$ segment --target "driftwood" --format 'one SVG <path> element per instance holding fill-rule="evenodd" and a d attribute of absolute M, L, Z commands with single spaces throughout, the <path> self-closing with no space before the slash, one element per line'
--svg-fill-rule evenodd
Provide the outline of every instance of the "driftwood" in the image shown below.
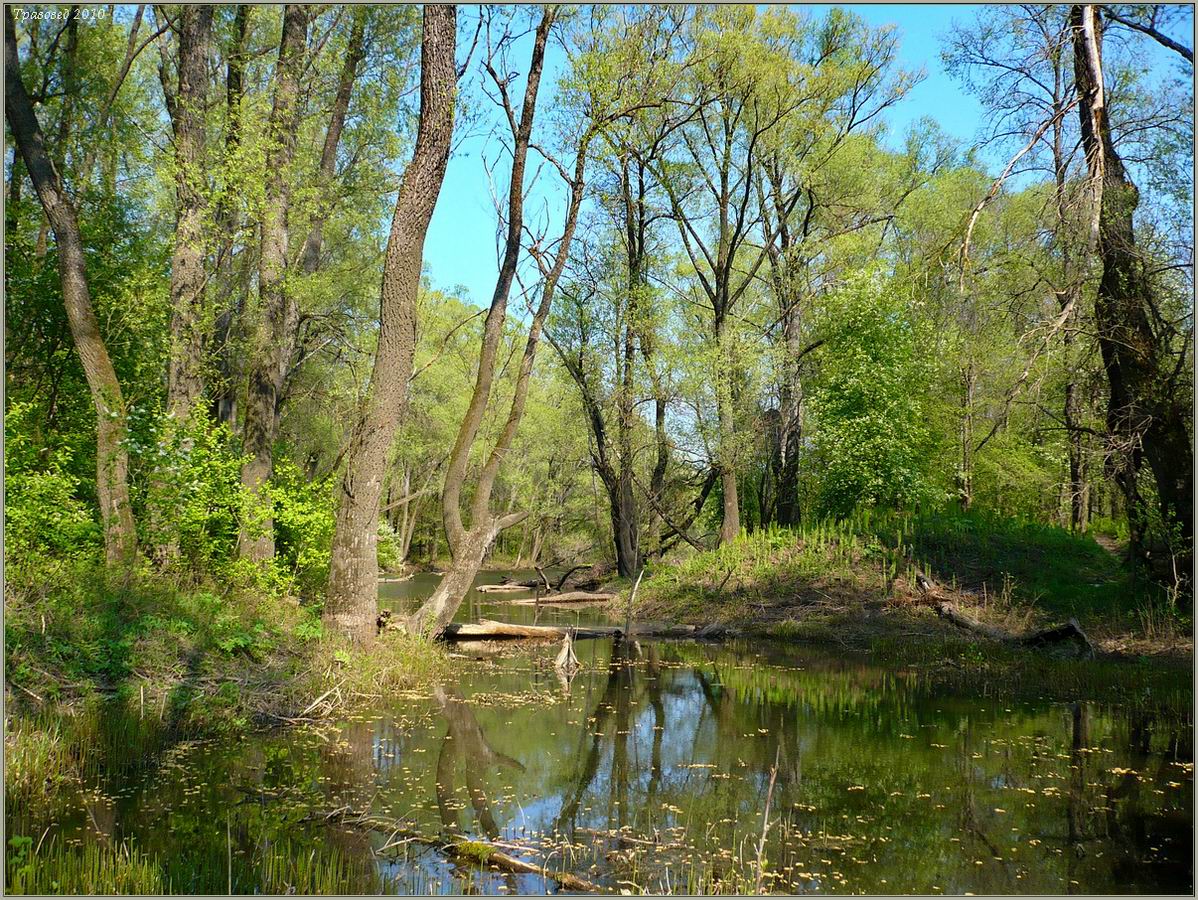
<path fill-rule="evenodd" d="M 555 660 L 555 668 L 563 672 L 568 675 L 576 671 L 581 666 L 573 648 L 573 639 L 571 633 L 568 631 L 564 638 L 562 647 L 558 655 Z"/>
<path fill-rule="evenodd" d="M 474 590 L 481 593 L 527 592 L 535 589 L 536 584 L 527 584 L 516 582 L 506 582 L 508 583 L 477 585 Z"/>
<path fill-rule="evenodd" d="M 1013 635 L 1001 629 L 982 623 L 963 613 L 952 603 L 945 601 L 938 601 L 934 607 L 938 615 L 962 629 L 983 635 L 988 638 L 995 641 L 1030 647 L 1053 645 L 1069 641 L 1076 641 L 1083 645 L 1091 657 L 1096 656 L 1096 648 L 1075 619 L 1071 619 L 1064 624 L 1021 635 Z"/>
<path fill-rule="evenodd" d="M 431 837 L 401 823 L 352 811 L 348 807 L 324 813 L 311 814 L 307 820 L 339 824 L 388 834 L 387 843 L 377 853 L 408 842 L 418 843 L 437 849 L 451 857 L 476 863 L 480 865 L 518 874 L 533 874 L 554 881 L 567 890 L 588 893 L 606 893 L 601 887 L 580 877 L 564 872 L 557 872 L 509 855 L 490 843 L 459 836 L 451 836 L 444 838 Z"/>
<path fill-rule="evenodd" d="M 477 624 L 455 623 L 448 625 L 442 634 L 443 641 L 454 642 L 516 639 L 557 640 L 569 634 L 574 640 L 625 636 L 624 629 L 613 626 L 586 626 L 522 625 L 481 619 Z M 722 626 L 671 625 L 656 623 L 642 623 L 632 626 L 628 636 L 634 638 L 685 638 L 712 639 L 730 636 L 735 633 Z"/>
<path fill-rule="evenodd" d="M 528 598 L 505 601 L 513 605 L 566 604 L 576 603 L 607 602 L 616 599 L 616 594 L 599 593 L 583 591 L 570 591 L 558 594 L 548 594 L 538 598 Z"/>

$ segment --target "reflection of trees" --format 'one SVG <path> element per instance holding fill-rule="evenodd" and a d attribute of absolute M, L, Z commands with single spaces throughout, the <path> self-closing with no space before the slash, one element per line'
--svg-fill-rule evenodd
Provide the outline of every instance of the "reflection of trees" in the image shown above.
<path fill-rule="evenodd" d="M 592 715 L 584 719 L 584 733 L 591 727 L 591 740 L 570 796 L 564 803 L 555 826 L 556 830 L 573 836 L 578 812 L 583 798 L 597 775 L 605 736 L 611 736 L 613 743 L 613 769 L 610 779 L 614 796 L 608 799 L 619 799 L 620 824 L 624 825 L 628 803 L 628 745 L 635 669 L 632 663 L 633 646 L 631 642 L 615 641 L 613 647 L 605 687 Z M 608 728 L 609 721 L 615 728 Z"/>
<path fill-rule="evenodd" d="M 464 772 L 465 787 L 479 830 L 491 841 L 498 839 L 500 832 L 488 797 L 484 778 L 489 773 L 503 767 L 525 771 L 524 765 L 517 760 L 497 751 L 490 745 L 471 707 L 456 690 L 438 685 L 433 688 L 434 697 L 447 724 L 447 728 L 437 760 L 435 792 L 440 819 L 446 835 L 465 836 L 454 800 L 457 793 L 456 775 L 460 767 Z M 474 865 L 455 859 L 452 864 L 452 872 L 465 886 L 462 893 L 485 893 L 474 884 L 479 873 Z M 503 879 L 509 893 L 516 893 L 517 884 L 513 875 L 506 874 Z"/>
<path fill-rule="evenodd" d="M 486 772 L 503 767 L 515 768 L 522 772 L 526 768 L 517 760 L 493 749 L 486 738 L 471 707 L 453 690 L 438 685 L 433 692 L 448 726 L 436 764 L 436 793 L 438 808 L 443 827 L 449 834 L 463 834 L 452 800 L 456 792 L 455 777 L 458 766 L 464 767 L 466 790 L 477 822 L 484 835 L 493 840 L 499 836 L 499 828 L 494 818 L 483 779 Z"/>

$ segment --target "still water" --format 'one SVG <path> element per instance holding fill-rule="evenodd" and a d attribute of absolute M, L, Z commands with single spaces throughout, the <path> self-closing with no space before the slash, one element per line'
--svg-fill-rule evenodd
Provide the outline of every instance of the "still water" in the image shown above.
<path fill-rule="evenodd" d="M 519 858 L 584 878 L 612 892 L 753 892 L 756 888 L 783 893 L 1103 893 L 1192 891 L 1192 724 L 1094 704 L 1056 704 L 998 690 L 991 696 L 933 686 L 919 671 L 875 665 L 866 657 L 800 647 L 682 642 L 618 644 L 605 640 L 578 642 L 582 671 L 567 682 L 551 666 L 557 645 L 466 651 L 459 679 L 330 725 L 233 740 L 174 745 L 142 772 L 102 778 L 56 819 L 57 840 L 135 845 L 161 864 L 173 890 L 220 893 L 271 889 L 502 894 L 556 892 L 553 879 L 495 872 L 452 859 L 414 836 L 456 835 L 483 838 Z M 501 596 L 472 593 L 461 615 L 519 621 L 596 622 L 594 609 L 551 610 L 505 605 Z M 436 575 L 380 585 L 383 603 L 405 608 L 431 591 Z M 8 811 L 9 834 L 41 830 L 34 811 Z M 364 812 L 396 826 L 364 830 L 341 820 Z"/>

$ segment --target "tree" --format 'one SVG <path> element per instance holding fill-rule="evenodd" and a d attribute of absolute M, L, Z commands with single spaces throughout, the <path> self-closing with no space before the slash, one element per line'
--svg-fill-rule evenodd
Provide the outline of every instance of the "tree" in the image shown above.
<path fill-rule="evenodd" d="M 105 553 L 109 565 L 128 565 L 136 554 L 136 531 L 130 500 L 128 480 L 127 417 L 123 395 L 92 306 L 77 211 L 66 191 L 50 153 L 21 75 L 12 9 L 5 7 L 5 30 L 6 116 L 40 202 L 54 234 L 57 247 L 62 292 L 74 344 L 84 370 L 96 415 L 96 487 L 104 533 Z"/>
<path fill-rule="evenodd" d="M 309 11 L 303 4 L 289 4 L 284 7 L 282 33 L 274 78 L 274 98 L 267 131 L 266 186 L 261 224 L 261 247 L 258 270 L 258 288 L 261 310 L 253 330 L 248 394 L 245 412 L 244 442 L 248 460 L 242 469 L 242 483 L 257 501 L 259 515 L 243 526 L 239 546 L 240 557 L 260 564 L 274 556 L 273 518 L 266 489 L 273 467 L 273 446 L 278 428 L 278 401 L 295 342 L 298 312 L 294 297 L 287 291 L 286 278 L 289 248 L 290 169 L 295 149 L 301 71 L 304 64 Z"/>
<path fill-rule="evenodd" d="M 470 402 L 450 454 L 442 494 L 442 512 L 452 563 L 432 596 L 407 620 L 406 627 L 414 633 L 437 635 L 450 622 L 498 534 L 527 518 L 527 510 L 498 515 L 491 510 L 492 493 L 497 475 L 523 417 L 528 387 L 545 321 L 552 306 L 553 297 L 567 261 L 583 195 L 588 148 L 594 133 L 592 125 L 584 128 L 578 140 L 572 174 L 552 159 L 569 190 L 562 233 L 552 251 L 536 236 L 528 249 L 540 274 L 540 297 L 529 327 L 506 421 L 478 476 L 470 509 L 470 525 L 466 526 L 460 509 L 469 458 L 489 401 L 511 285 L 514 279 L 524 238 L 524 176 L 548 36 L 559 11 L 557 7 L 546 6 L 535 31 L 523 101 L 518 119 L 508 91 L 509 75 L 499 75 L 494 66 L 506 62 L 493 53 L 485 60 L 486 72 L 494 84 L 512 136 L 512 166 L 506 210 L 506 238 L 499 276 L 484 326 L 477 376 Z M 506 32 L 499 46 L 508 42 Z"/>
<path fill-rule="evenodd" d="M 425 5 L 422 40 L 420 121 L 414 153 L 404 173 L 394 212 L 384 265 L 380 309 L 380 329 L 373 373 L 362 413 L 353 427 L 341 480 L 324 619 L 331 627 L 364 644 L 373 640 L 377 607 L 379 500 L 389 451 L 405 405 L 416 342 L 416 304 L 420 283 L 424 239 L 445 173 L 453 132 L 456 77 L 455 71 L 456 7 Z"/>
<path fill-rule="evenodd" d="M 205 179 L 205 117 L 208 88 L 208 61 L 213 7 L 182 6 L 178 14 L 178 60 L 177 83 L 173 90 L 163 77 L 164 94 L 173 129 L 177 216 L 171 270 L 171 346 L 167 385 L 166 413 L 179 423 L 186 422 L 204 392 L 203 372 L 205 341 L 207 330 L 205 295 L 207 281 L 205 235 L 206 200 Z"/>
<path fill-rule="evenodd" d="M 1193 451 L 1188 408 L 1179 384 L 1187 360 L 1184 344 L 1181 353 L 1169 345 L 1167 323 L 1160 321 L 1142 250 L 1138 247 L 1134 219 L 1140 193 L 1128 175 L 1112 138 L 1102 58 L 1102 14 L 1092 4 L 1071 7 L 1074 67 L 1082 141 L 1094 197 L 1094 219 L 1090 237 L 1102 267 L 1095 304 L 1098 338 L 1110 388 L 1107 415 L 1108 430 L 1126 460 L 1117 477 L 1133 511 L 1140 501 L 1137 480 L 1142 461 L 1146 461 L 1154 476 L 1162 519 L 1167 529 L 1177 525 L 1180 537 L 1170 548 L 1177 561 L 1177 576 L 1186 581 L 1191 568 L 1193 533 Z"/>

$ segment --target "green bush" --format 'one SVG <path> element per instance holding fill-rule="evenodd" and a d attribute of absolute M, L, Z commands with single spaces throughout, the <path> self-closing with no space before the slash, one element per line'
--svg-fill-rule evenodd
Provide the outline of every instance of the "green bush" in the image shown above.
<path fill-rule="evenodd" d="M 38 447 L 29 418 L 31 410 L 28 404 L 11 403 L 5 419 L 5 548 L 10 577 L 14 569 L 43 565 L 50 560 L 76 560 L 96 557 L 102 545 L 102 532 L 89 504 L 80 498 L 81 480 L 70 473 L 72 458 L 70 448 Z"/>
<path fill-rule="evenodd" d="M 332 473 L 319 480 L 309 480 L 297 465 L 288 459 L 277 460 L 269 494 L 273 503 L 276 538 L 276 561 L 301 597 L 310 598 L 322 595 L 327 584 L 335 522 L 335 510 Z"/>
<path fill-rule="evenodd" d="M 143 546 L 151 547 L 170 542 L 179 549 L 175 564 L 181 571 L 194 575 L 223 574 L 228 562 L 233 558 L 245 507 L 239 471 L 246 458 L 234 450 L 228 425 L 213 425 L 203 408 L 197 408 L 191 420 L 180 424 L 165 416 L 152 423 L 151 436 L 145 443 L 130 436 L 131 457 L 139 463 L 140 480 L 134 484 L 140 508 L 137 520 Z"/>

